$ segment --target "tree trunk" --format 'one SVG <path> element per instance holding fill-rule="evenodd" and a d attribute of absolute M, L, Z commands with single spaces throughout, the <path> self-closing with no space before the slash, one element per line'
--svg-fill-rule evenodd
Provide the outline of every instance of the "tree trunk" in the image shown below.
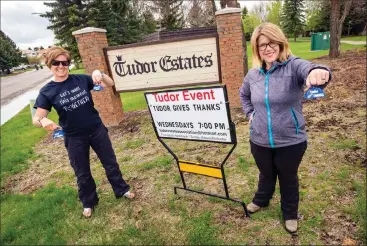
<path fill-rule="evenodd" d="M 215 20 L 215 13 L 217 10 L 215 2 L 215 0 L 211 0 L 212 7 L 214 18 Z"/>
<path fill-rule="evenodd" d="M 230 8 L 230 7 L 235 8 L 240 7 L 240 4 L 236 1 L 238 0 L 220 0 L 220 5 L 222 10 L 223 9 L 227 7 Z"/>
<path fill-rule="evenodd" d="M 296 39 L 297 33 L 294 33 L 294 42 L 296 42 Z"/>
<path fill-rule="evenodd" d="M 344 1 L 344 7 L 343 12 L 341 18 L 340 16 L 340 12 L 341 0 L 331 0 L 330 26 L 330 44 L 329 57 L 332 58 L 336 58 L 340 56 L 340 42 L 342 31 L 343 21 L 344 23 L 345 18 L 349 11 L 352 3 L 352 0 L 350 0 Z"/>
<path fill-rule="evenodd" d="M 248 69 L 248 64 L 247 49 L 245 33 L 243 27 L 243 26 L 241 27 L 242 31 L 242 44 L 244 53 L 243 60 L 243 61 L 244 66 L 243 64 L 244 77 L 247 73 L 249 68 Z"/>

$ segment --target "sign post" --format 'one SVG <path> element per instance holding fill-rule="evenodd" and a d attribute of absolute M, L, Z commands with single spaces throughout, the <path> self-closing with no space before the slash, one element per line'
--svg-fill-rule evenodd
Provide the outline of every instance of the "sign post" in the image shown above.
<path fill-rule="evenodd" d="M 184 89 L 147 92 L 145 94 L 146 101 L 153 121 L 152 124 L 158 139 L 162 144 L 175 159 L 180 173 L 183 187 L 174 187 L 175 194 L 177 194 L 177 189 L 181 189 L 211 196 L 239 203 L 244 207 L 245 216 L 250 217 L 244 202 L 238 199 L 233 199 L 229 196 L 224 169 L 224 165 L 236 146 L 237 142 L 234 123 L 231 121 L 229 105 L 226 86 L 210 86 L 212 87 L 188 88 Z M 177 155 L 168 147 L 162 139 L 177 139 L 193 141 L 213 142 L 217 143 L 232 144 L 232 147 L 222 162 L 220 166 L 198 163 L 179 159 Z M 199 175 L 203 175 L 214 178 L 222 179 L 225 193 L 225 196 L 194 190 L 187 187 L 183 173 L 189 173 Z"/>

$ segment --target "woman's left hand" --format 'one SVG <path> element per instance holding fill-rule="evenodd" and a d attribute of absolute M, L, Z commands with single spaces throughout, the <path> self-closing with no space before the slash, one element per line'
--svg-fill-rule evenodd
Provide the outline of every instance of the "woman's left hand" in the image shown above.
<path fill-rule="evenodd" d="M 309 74 L 306 80 L 306 90 L 309 88 L 313 86 L 324 85 L 325 83 L 329 81 L 329 71 L 328 71 L 324 69 L 313 69 Z"/>
<path fill-rule="evenodd" d="M 102 82 L 103 78 L 102 73 L 98 70 L 94 70 L 92 74 L 92 79 L 94 83 L 95 84 L 99 84 L 99 86 Z"/>

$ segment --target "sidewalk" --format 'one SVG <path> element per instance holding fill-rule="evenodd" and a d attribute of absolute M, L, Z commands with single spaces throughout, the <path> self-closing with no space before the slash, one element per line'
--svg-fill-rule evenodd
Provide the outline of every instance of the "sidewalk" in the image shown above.
<path fill-rule="evenodd" d="M 341 40 L 341 43 L 345 43 L 355 45 L 361 45 L 366 44 L 366 41 L 353 41 L 345 40 Z"/>
<path fill-rule="evenodd" d="M 15 98 L 9 103 L 1 107 L 0 111 L 1 111 L 1 126 L 17 114 L 26 106 L 30 104 L 30 100 L 35 100 L 37 97 L 41 88 L 53 78 L 53 76 L 52 76 L 41 84 L 36 87 L 32 90 L 28 91 L 21 95 Z M 70 69 L 74 68 L 74 64 L 71 64 L 69 68 Z M 31 114 L 31 110 L 29 109 L 30 110 L 30 114 Z"/>
<path fill-rule="evenodd" d="M 50 81 L 51 77 L 41 84 L 36 87 L 32 90 L 28 91 L 21 95 L 15 98 L 9 103 L 1 107 L 1 123 L 0 125 L 3 125 L 5 123 L 21 111 L 25 106 L 29 105 L 31 99 L 35 100 L 38 95 L 39 91 L 46 83 Z M 30 114 L 30 119 L 31 117 L 31 112 Z"/>

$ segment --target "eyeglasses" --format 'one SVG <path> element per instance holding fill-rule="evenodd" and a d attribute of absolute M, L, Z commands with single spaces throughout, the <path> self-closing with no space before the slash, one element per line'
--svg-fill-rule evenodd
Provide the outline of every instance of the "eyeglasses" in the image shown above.
<path fill-rule="evenodd" d="M 269 42 L 269 43 L 262 44 L 258 46 L 260 51 L 264 51 L 267 49 L 267 45 L 268 46 L 273 49 L 279 44 L 273 42 Z"/>
<path fill-rule="evenodd" d="M 70 62 L 69 64 L 69 61 L 63 61 L 53 60 L 51 63 L 51 65 L 56 66 L 60 66 L 58 65 L 62 64 L 62 66 L 69 66 Z"/>

